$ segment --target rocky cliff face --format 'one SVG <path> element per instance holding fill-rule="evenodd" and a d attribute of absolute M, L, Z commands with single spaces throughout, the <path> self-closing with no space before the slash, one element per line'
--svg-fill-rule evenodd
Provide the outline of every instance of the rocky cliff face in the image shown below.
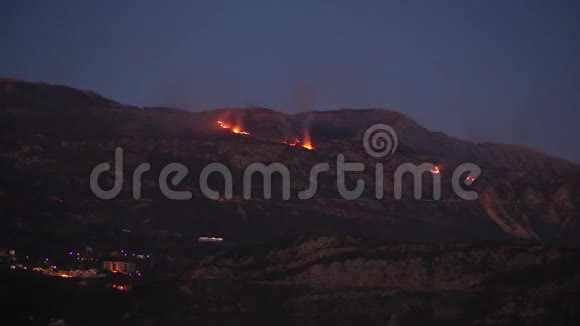
<path fill-rule="evenodd" d="M 66 87 L 2 80 L 0 84 L 0 163 L 3 171 L 0 183 L 0 200 L 2 204 L 2 226 L 7 234 L 56 232 L 65 238 L 81 232 L 85 238 L 96 238 L 108 233 L 112 239 L 118 230 L 131 229 L 137 235 L 165 243 L 189 243 L 197 235 L 218 234 L 237 242 L 258 242 L 286 234 L 309 232 L 324 234 L 353 233 L 379 239 L 428 241 L 461 239 L 514 240 L 568 244 L 577 244 L 578 235 L 580 170 L 578 165 L 514 146 L 487 143 L 477 144 L 429 131 L 401 113 L 380 109 L 309 112 L 290 115 L 263 108 L 215 110 L 195 113 L 165 108 L 141 108 L 122 105 L 93 93 Z M 267 163 L 281 162 L 291 171 L 291 200 L 281 200 L 281 180 L 274 178 L 273 200 L 263 200 L 260 194 L 249 200 L 243 200 L 241 187 L 244 168 L 255 162 Z M 413 182 L 404 183 L 402 200 L 394 200 L 393 174 L 397 166 L 405 162 L 437 164 L 442 170 L 442 199 L 437 201 L 430 200 L 432 182 L 429 176 L 424 177 L 424 200 L 413 199 Z M 90 191 L 88 179 L 93 167 L 102 162 L 114 162 L 114 149 L 119 146 L 124 149 L 124 187 L 119 197 L 110 201 L 98 200 Z M 213 201 L 203 197 L 199 187 L 199 173 L 206 163 L 221 162 L 231 169 L 234 177 L 234 199 Z M 396 129 L 400 144 L 396 153 L 377 160 L 366 153 L 360 140 L 366 128 L 378 123 L 385 123 Z M 158 191 L 159 170 L 172 161 L 188 166 L 189 174 L 175 189 L 190 190 L 195 195 L 192 200 L 177 202 L 168 200 Z M 358 179 L 365 180 L 366 190 L 358 200 L 343 200 L 336 191 L 336 157 L 343 153 L 347 161 L 365 163 L 366 171 L 347 174 L 346 183 L 352 190 Z M 462 162 L 474 162 L 482 168 L 482 174 L 469 188 L 480 193 L 477 201 L 466 201 L 456 197 L 451 186 L 451 173 Z M 297 200 L 297 193 L 308 188 L 311 166 L 325 162 L 330 164 L 329 171 L 320 175 L 317 195 L 307 201 Z M 152 170 L 143 176 L 142 200 L 132 200 L 132 170 L 142 162 L 151 162 Z M 283 140 L 301 136 L 307 128 L 317 150 L 311 151 L 282 144 Z M 378 161 L 384 165 L 384 199 L 375 199 L 375 165 Z M 216 122 L 220 119 L 243 126 L 251 135 L 240 135 L 221 128 Z M 113 184 L 113 173 L 101 176 L 102 187 Z M 223 180 L 210 178 L 210 186 L 223 190 Z M 258 194 L 262 189 L 261 180 L 254 179 L 253 193 Z"/>
<path fill-rule="evenodd" d="M 494 246 L 463 243 L 454 243 L 435 245 L 372 245 L 353 238 L 322 237 L 311 239 L 300 240 L 289 246 L 275 247 L 266 252 L 255 251 L 223 253 L 205 258 L 193 273 L 197 277 L 208 277 L 229 278 L 289 285 L 305 285 L 322 288 L 351 287 L 374 289 L 378 288 L 408 291 L 448 291 L 474 289 L 493 281 L 495 277 L 534 268 L 538 266 L 555 265 L 561 262 L 571 262 L 577 258 L 578 252 L 570 250 L 552 249 L 540 246 Z"/>
<path fill-rule="evenodd" d="M 357 320 L 361 321 L 388 320 L 391 325 L 417 325 L 423 323 L 457 325 L 473 324 L 496 325 L 533 325 L 551 322 L 558 324 L 572 324 L 578 317 L 575 311 L 577 304 L 571 298 L 580 285 L 578 252 L 539 246 L 513 246 L 466 243 L 453 243 L 434 245 L 393 245 L 371 244 L 349 237 L 323 237 L 319 238 L 304 238 L 278 245 L 224 253 L 206 258 L 192 272 L 198 285 L 209 279 L 215 282 L 232 282 L 236 284 L 252 284 L 270 288 L 273 293 L 284 293 L 283 307 L 296 315 L 323 318 L 333 315 L 340 321 Z M 271 295 L 272 301 L 280 300 L 279 296 Z"/>

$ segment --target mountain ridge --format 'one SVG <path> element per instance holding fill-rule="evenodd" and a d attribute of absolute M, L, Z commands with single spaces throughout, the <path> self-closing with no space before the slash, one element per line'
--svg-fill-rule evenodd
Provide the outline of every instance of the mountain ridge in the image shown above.
<path fill-rule="evenodd" d="M 230 109 L 226 108 L 197 112 L 175 109 L 127 106 L 95 94 L 64 86 L 0 80 L 0 112 L 1 162 L 6 172 L 2 179 L 5 225 L 10 230 L 41 230 L 72 222 L 73 228 L 85 228 L 89 215 L 98 215 L 103 230 L 133 227 L 140 229 L 143 235 L 164 242 L 170 241 L 187 242 L 193 229 L 198 234 L 212 233 L 225 235 L 236 241 L 257 241 L 286 233 L 318 232 L 330 234 L 347 230 L 379 238 L 416 240 L 432 238 L 438 240 L 479 237 L 483 239 L 506 237 L 515 240 L 569 244 L 577 243 L 580 172 L 577 164 L 513 145 L 470 142 L 428 130 L 404 114 L 386 109 L 349 109 L 329 111 L 310 111 L 288 114 L 265 108 Z M 171 203 L 160 195 L 153 176 L 148 177 L 144 193 L 152 202 L 98 201 L 90 194 L 87 180 L 92 168 L 101 162 L 112 160 L 115 146 L 122 146 L 129 153 L 126 159 L 129 168 L 150 160 L 156 171 L 169 162 L 190 162 L 191 175 L 197 175 L 206 162 L 222 162 L 233 170 L 235 181 L 240 182 L 243 169 L 253 162 L 284 162 L 292 173 L 292 194 L 308 186 L 308 170 L 318 162 L 330 162 L 330 174 L 322 179 L 319 194 L 307 204 L 276 199 L 269 202 L 257 199 L 217 202 L 202 198 L 193 203 Z M 484 172 L 471 188 L 480 193 L 478 201 L 462 202 L 453 194 L 448 180 L 443 182 L 442 200 L 438 202 L 412 200 L 412 187 L 404 186 L 402 200 L 393 200 L 393 189 L 385 189 L 385 199 L 377 201 L 368 191 L 356 202 L 339 198 L 334 185 L 335 156 L 344 153 L 348 161 L 355 159 L 369 168 L 382 161 L 391 173 L 398 164 L 430 162 L 439 166 L 447 179 L 455 167 L 464 162 L 478 163 Z M 361 143 L 362 135 L 367 128 L 376 123 L 386 123 L 397 131 L 400 149 L 383 160 L 377 160 L 366 154 Z M 54 207 L 30 209 L 24 189 L 32 189 L 41 201 L 53 196 L 74 198 L 57 214 Z M 310 133 L 316 150 L 310 151 L 283 144 L 284 139 L 301 138 L 306 130 Z M 239 123 L 251 135 L 236 135 L 218 125 L 220 118 L 231 124 Z M 354 185 L 357 177 L 363 177 L 370 189 L 374 186 L 372 169 L 347 177 L 347 185 Z M 196 180 L 192 177 L 182 186 L 200 196 Z M 38 214 L 49 214 L 55 219 L 46 225 L 38 221 Z M 131 193 L 130 175 L 126 175 L 123 195 Z M 187 210 L 207 212 L 208 216 L 187 217 Z M 156 234 L 156 229 L 165 230 L 165 234 L 180 234 L 177 240 Z M 107 205 L 115 205 L 120 211 L 109 216 Z M 431 181 L 426 180 L 425 195 L 430 196 Z M 385 175 L 385 185 L 392 185 L 392 175 Z M 22 191 L 10 190 L 12 184 L 20 184 Z M 141 216 L 151 216 L 151 222 L 145 222 Z M 39 181 L 28 181 L 38 174 Z"/>

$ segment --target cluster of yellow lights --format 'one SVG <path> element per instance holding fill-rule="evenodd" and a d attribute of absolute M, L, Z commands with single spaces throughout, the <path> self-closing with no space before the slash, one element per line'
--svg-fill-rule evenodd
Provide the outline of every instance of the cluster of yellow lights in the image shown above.
<path fill-rule="evenodd" d="M 121 291 L 129 291 L 130 287 L 126 285 L 119 285 L 113 284 L 111 287 L 114 289 Z"/>

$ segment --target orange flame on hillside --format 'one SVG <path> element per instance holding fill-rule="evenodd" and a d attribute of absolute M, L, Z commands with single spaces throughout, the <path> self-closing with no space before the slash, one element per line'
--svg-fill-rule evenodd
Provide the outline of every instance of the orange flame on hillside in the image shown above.
<path fill-rule="evenodd" d="M 307 149 L 310 150 L 314 150 L 315 148 L 312 143 L 310 133 L 308 130 L 305 130 L 304 132 L 302 144 L 302 147 Z"/>
<path fill-rule="evenodd" d="M 217 122 L 220 127 L 224 129 L 230 129 L 231 127 L 231 125 L 226 123 L 226 122 L 219 120 Z"/>
<path fill-rule="evenodd" d="M 248 135 L 251 133 L 242 130 L 240 127 L 233 127 L 232 130 L 233 133 L 240 134 Z"/>
<path fill-rule="evenodd" d="M 289 146 L 294 147 L 300 146 L 306 149 L 311 150 L 315 150 L 315 148 L 312 143 L 310 133 L 306 130 L 305 130 L 303 135 L 303 139 L 301 141 L 300 139 L 296 137 L 288 139 L 288 138 L 283 140 L 282 143 Z"/>
<path fill-rule="evenodd" d="M 432 170 L 431 168 L 431 172 L 435 174 L 441 173 L 440 172 L 440 170 L 438 166 L 435 166 Z"/>
<path fill-rule="evenodd" d="M 249 135 L 250 133 L 243 130 L 244 129 L 240 126 L 233 126 L 230 124 L 226 122 L 219 120 L 217 122 L 220 127 L 224 129 L 228 129 L 232 131 L 233 133 L 238 134 Z"/>

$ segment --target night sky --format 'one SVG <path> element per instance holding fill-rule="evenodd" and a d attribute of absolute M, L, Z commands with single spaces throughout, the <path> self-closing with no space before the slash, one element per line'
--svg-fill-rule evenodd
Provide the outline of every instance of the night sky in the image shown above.
<path fill-rule="evenodd" d="M 323 109 L 383 107 L 403 112 L 430 129 L 474 141 L 494 141 L 521 144 L 580 163 L 579 129 L 580 117 L 580 1 L 516 0 L 480 1 L 459 0 L 455 1 L 218 1 L 46 1 L 17 0 L 0 3 L 0 76 L 62 84 L 95 91 L 105 96 L 127 104 L 172 106 L 195 110 L 218 107 L 255 105 L 291 112 L 308 108 Z"/>

